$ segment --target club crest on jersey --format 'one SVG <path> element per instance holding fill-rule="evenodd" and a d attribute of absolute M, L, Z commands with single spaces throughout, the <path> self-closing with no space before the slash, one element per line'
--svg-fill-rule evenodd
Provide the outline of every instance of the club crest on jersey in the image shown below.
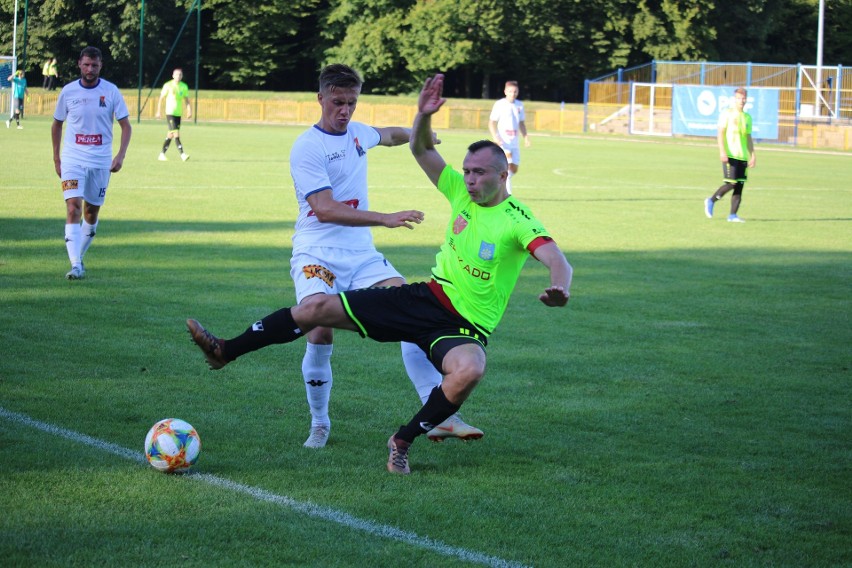
<path fill-rule="evenodd" d="M 361 146 L 357 137 L 355 137 L 354 140 L 355 148 L 357 153 L 359 157 L 363 157 L 366 153 L 366 151 Z"/>
<path fill-rule="evenodd" d="M 303 266 L 302 271 L 306 278 L 306 279 L 319 278 L 327 285 L 331 288 L 336 279 L 336 275 L 326 267 L 319 265 L 313 264 Z"/>
<path fill-rule="evenodd" d="M 479 253 L 479 257 L 484 260 L 493 260 L 495 253 L 496 248 L 495 244 L 482 241 L 480 246 Z"/>
<path fill-rule="evenodd" d="M 107 106 L 105 100 L 105 96 L 100 96 L 99 101 L 99 107 L 106 108 Z"/>
<path fill-rule="evenodd" d="M 454 222 L 453 227 L 453 233 L 457 235 L 461 233 L 468 225 L 468 221 L 460 214 Z"/>

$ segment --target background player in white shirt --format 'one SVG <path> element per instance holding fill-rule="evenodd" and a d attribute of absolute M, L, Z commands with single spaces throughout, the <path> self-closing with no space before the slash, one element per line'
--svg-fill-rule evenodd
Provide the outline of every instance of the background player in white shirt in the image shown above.
<path fill-rule="evenodd" d="M 525 146 L 529 147 L 530 143 L 525 124 L 525 114 L 522 102 L 518 100 L 519 90 L 517 81 L 507 81 L 504 90 L 505 97 L 495 102 L 490 116 L 489 129 L 493 139 L 505 152 L 509 165 L 509 177 L 506 183 L 507 189 L 511 195 L 511 179 L 518 170 L 520 159 L 519 133 L 524 138 Z"/>
<path fill-rule="evenodd" d="M 378 145 L 396 146 L 409 143 L 410 129 L 398 127 L 377 128 L 351 121 L 361 90 L 362 80 L 355 70 L 345 65 L 336 64 L 325 67 L 320 73 L 318 100 L 321 107 L 321 120 L 297 138 L 290 155 L 290 168 L 299 209 L 293 240 L 291 271 L 298 303 L 310 303 L 325 294 L 377 286 L 399 286 L 406 281 L 375 248 L 370 227 L 409 228 L 423 220 L 423 213 L 416 210 L 382 213 L 369 210 L 367 180 L 367 152 Z M 310 434 L 304 445 L 313 448 L 324 448 L 329 436 L 331 423 L 327 412 L 333 380 L 330 360 L 333 347 L 333 329 L 317 327 L 309 332 L 302 368 L 312 418 Z M 423 403 L 427 400 L 433 388 L 441 384 L 442 377 L 418 346 L 402 342 L 403 360 L 409 376 Z M 482 431 L 467 425 L 455 414 L 426 435 L 438 442 L 447 437 L 474 439 L 482 437 Z"/>
<path fill-rule="evenodd" d="M 83 279 L 86 273 L 82 260 L 96 233 L 99 211 L 104 202 L 111 172 L 118 172 L 122 167 L 131 137 L 131 128 L 127 106 L 117 86 L 99 77 L 102 66 L 102 55 L 98 48 L 89 46 L 82 50 L 78 63 L 81 73 L 80 80 L 68 84 L 61 90 L 57 102 L 51 132 L 55 170 L 60 179 L 66 207 L 65 243 L 71 266 L 66 278 L 70 280 Z M 121 130 L 119 151 L 112 156 L 113 119 L 117 120 Z M 63 141 L 62 132 L 65 121 L 67 125 Z"/>

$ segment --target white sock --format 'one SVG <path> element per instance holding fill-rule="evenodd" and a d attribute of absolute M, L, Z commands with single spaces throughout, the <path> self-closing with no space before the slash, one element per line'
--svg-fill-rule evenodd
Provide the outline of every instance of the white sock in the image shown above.
<path fill-rule="evenodd" d="M 423 404 L 427 401 L 432 390 L 442 382 L 442 376 L 428 359 L 425 352 L 413 343 L 401 342 L 401 348 L 403 361 L 408 375 L 416 390 Z"/>
<path fill-rule="evenodd" d="M 512 193 L 511 186 L 511 180 L 514 174 L 510 171 L 509 171 L 506 183 L 506 187 L 508 192 L 511 196 Z"/>
<path fill-rule="evenodd" d="M 98 222 L 97 220 L 93 226 L 89 224 L 83 219 L 81 226 L 82 243 L 80 249 L 80 255 L 81 263 L 83 257 L 91 244 L 96 232 Z"/>
<path fill-rule="evenodd" d="M 72 266 L 80 266 L 82 259 L 81 251 L 82 241 L 82 232 L 81 225 L 76 223 L 65 224 L 65 243 L 69 259 Z"/>
<path fill-rule="evenodd" d="M 334 345 L 322 345 L 307 343 L 302 365 L 302 370 L 305 383 L 307 398 L 312 418 L 312 427 L 321 426 L 330 426 L 328 411 L 331 390 L 333 381 L 330 361 Z"/>

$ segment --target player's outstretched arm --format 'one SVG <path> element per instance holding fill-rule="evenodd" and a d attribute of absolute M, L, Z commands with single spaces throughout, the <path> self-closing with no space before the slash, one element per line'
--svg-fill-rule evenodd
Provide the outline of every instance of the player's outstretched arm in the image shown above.
<path fill-rule="evenodd" d="M 536 258 L 549 268 L 551 284 L 539 297 L 540 301 L 550 307 L 561 307 L 566 305 L 570 298 L 570 288 L 572 280 L 573 270 L 559 247 L 554 242 L 550 242 L 537 248 L 534 253 Z"/>
<path fill-rule="evenodd" d="M 389 127 L 375 128 L 379 133 L 381 138 L 380 139 L 379 145 L 391 147 L 410 143 L 412 130 L 411 128 L 395 127 Z M 433 144 L 440 144 L 440 141 L 434 132 L 432 134 L 432 140 Z"/>
<path fill-rule="evenodd" d="M 410 142 L 411 130 L 410 128 L 397 127 L 384 127 L 376 129 L 380 136 L 380 140 L 379 145 L 391 147 L 406 144 Z"/>
<path fill-rule="evenodd" d="M 410 148 L 416 160 L 432 182 L 436 186 L 441 174 L 446 167 L 446 163 L 434 147 L 436 139 L 431 127 L 431 116 L 439 110 L 446 100 L 442 97 L 443 83 L 444 76 L 439 73 L 425 81 L 418 100 L 418 112 L 413 122 L 410 144 Z"/>
<path fill-rule="evenodd" d="M 316 217 L 321 223 L 330 223 L 347 226 L 361 227 L 366 226 L 382 226 L 390 228 L 404 227 L 412 230 L 415 224 L 421 223 L 424 218 L 424 213 L 416 210 L 410 210 L 391 213 L 382 213 L 374 211 L 356 209 L 347 204 L 334 200 L 331 189 L 314 193 L 307 197 L 307 201 Z"/>

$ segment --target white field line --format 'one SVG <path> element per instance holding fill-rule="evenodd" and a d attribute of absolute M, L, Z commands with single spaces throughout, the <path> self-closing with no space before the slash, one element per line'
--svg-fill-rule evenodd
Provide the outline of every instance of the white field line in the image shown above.
<path fill-rule="evenodd" d="M 458 558 L 464 561 L 500 568 L 523 568 L 524 565 L 466 549 L 448 545 L 441 542 L 390 526 L 358 518 L 344 512 L 279 495 L 257 488 L 231 481 L 211 474 L 201 473 L 190 473 L 182 477 L 199 481 L 217 487 L 244 494 L 257 500 L 287 508 L 311 517 L 327 521 L 352 529 L 428 550 L 445 556 Z M 25 415 L 0 407 L 0 417 L 14 423 L 26 426 L 107 452 L 132 461 L 147 465 L 147 460 L 142 452 L 132 450 L 83 434 L 33 419 Z"/>

